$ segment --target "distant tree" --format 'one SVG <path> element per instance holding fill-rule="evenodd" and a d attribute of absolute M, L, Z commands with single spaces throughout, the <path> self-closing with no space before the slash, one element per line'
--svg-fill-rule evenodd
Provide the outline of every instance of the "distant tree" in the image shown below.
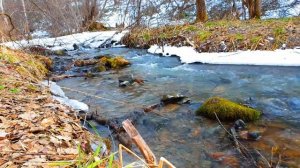
<path fill-rule="evenodd" d="M 252 19 L 260 19 L 261 15 L 261 0 L 242 0 L 243 7 L 244 6 L 246 6 L 248 8 L 249 18 Z"/>
<path fill-rule="evenodd" d="M 203 22 L 207 20 L 208 18 L 206 7 L 206 5 L 205 0 L 196 0 L 196 22 Z"/>
<path fill-rule="evenodd" d="M 89 26 L 92 22 L 96 20 L 99 14 L 99 8 L 98 10 L 97 0 L 85 0 L 83 4 L 82 10 L 83 14 L 83 20 L 82 27 L 85 28 L 89 27 Z"/>
<path fill-rule="evenodd" d="M 136 25 L 139 26 L 140 26 L 141 22 L 141 18 L 142 16 L 141 12 L 142 0 L 137 0 L 136 4 L 137 2 L 137 10 L 136 21 Z"/>

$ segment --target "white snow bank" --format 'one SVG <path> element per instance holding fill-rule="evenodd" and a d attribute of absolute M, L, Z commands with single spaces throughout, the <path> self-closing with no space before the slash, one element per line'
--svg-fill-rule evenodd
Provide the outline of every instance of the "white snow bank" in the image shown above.
<path fill-rule="evenodd" d="M 53 98 L 61 103 L 66 105 L 72 108 L 72 109 L 81 111 L 88 112 L 89 108 L 88 105 L 84 103 L 77 100 L 71 99 L 65 96 L 65 94 L 61 88 L 61 87 L 56 84 L 55 82 L 49 81 L 44 81 L 43 80 L 42 85 L 47 86 L 49 87 L 50 91 L 53 96 Z"/>
<path fill-rule="evenodd" d="M 256 65 L 289 66 L 300 66 L 300 49 L 292 49 L 269 51 L 242 51 L 232 52 L 210 53 L 199 53 L 194 50 L 193 47 L 186 47 L 188 46 L 180 47 L 167 46 L 161 47 L 156 45 L 152 45 L 148 50 L 149 53 L 157 54 L 161 54 L 164 56 L 174 56 L 174 55 L 179 57 L 182 63 L 194 63 L 199 62 L 197 63 L 218 64 L 227 64 L 250 65 Z"/>
<path fill-rule="evenodd" d="M 55 82 L 48 81 L 50 82 L 46 81 L 42 81 L 42 83 L 44 86 L 48 86 L 50 90 L 51 94 L 59 97 L 66 97 L 64 91 L 60 88 L 62 87 L 58 86 Z"/>
<path fill-rule="evenodd" d="M 87 104 L 84 103 L 74 99 L 70 99 L 67 97 L 63 97 L 53 96 L 53 98 L 61 103 L 66 105 L 72 108 L 72 109 L 82 111 L 87 112 L 89 108 L 88 108 Z"/>
<path fill-rule="evenodd" d="M 40 45 L 52 50 L 62 50 L 60 49 L 72 50 L 74 49 L 73 44 L 80 44 L 86 47 L 92 48 L 96 48 L 103 44 L 106 40 L 112 37 L 111 41 L 119 42 L 121 39 L 128 31 L 122 31 L 121 33 L 114 31 L 100 31 L 98 32 L 86 32 L 69 35 L 53 38 L 39 38 L 27 41 L 28 40 L 24 40 L 12 42 L 8 42 L 1 44 L 10 48 L 15 49 L 16 49 L 28 46 L 36 45 Z M 114 45 L 113 46 L 113 47 L 117 47 L 119 46 Z"/>

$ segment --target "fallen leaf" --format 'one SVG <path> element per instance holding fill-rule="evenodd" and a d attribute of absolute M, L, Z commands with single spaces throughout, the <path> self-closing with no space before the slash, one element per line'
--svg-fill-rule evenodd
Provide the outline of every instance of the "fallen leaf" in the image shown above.
<path fill-rule="evenodd" d="M 41 125 L 42 127 L 47 128 L 49 126 L 54 124 L 55 123 L 53 119 L 54 118 L 46 118 L 41 121 Z"/>
<path fill-rule="evenodd" d="M 7 135 L 9 134 L 7 133 L 2 130 L 0 130 L 0 140 L 2 140 L 6 138 L 6 134 Z"/>
<path fill-rule="evenodd" d="M 43 156 L 43 158 L 39 157 L 38 157 L 28 160 L 25 164 L 24 162 L 24 166 L 32 167 L 41 166 L 44 164 L 45 164 L 46 160 Z"/>
<path fill-rule="evenodd" d="M 39 116 L 35 113 L 33 112 L 26 112 L 18 116 L 21 118 L 26 120 L 30 120 L 30 121 L 36 118 L 37 117 Z"/>

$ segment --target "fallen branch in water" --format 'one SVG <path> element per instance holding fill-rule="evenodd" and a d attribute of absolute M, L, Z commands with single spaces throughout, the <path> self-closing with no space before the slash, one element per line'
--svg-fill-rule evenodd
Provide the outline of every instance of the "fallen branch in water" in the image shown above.
<path fill-rule="evenodd" d="M 56 82 L 64 79 L 76 77 L 82 77 L 89 78 L 97 76 L 101 76 L 99 74 L 93 73 L 85 73 L 87 74 L 82 74 L 66 75 L 54 75 L 49 78 L 49 80 Z"/>
<path fill-rule="evenodd" d="M 123 127 L 131 139 L 137 146 L 144 157 L 147 163 L 150 167 L 155 167 L 156 163 L 156 158 L 155 156 L 149 147 L 139 133 L 129 120 L 128 119 L 122 122 Z"/>
<path fill-rule="evenodd" d="M 236 133 L 235 133 L 231 131 L 230 133 L 221 122 L 219 118 L 215 112 L 214 113 L 219 124 L 230 136 L 231 137 L 233 138 L 235 145 L 238 151 L 246 158 L 251 158 L 252 162 L 250 163 L 253 163 L 256 167 L 258 166 L 256 161 L 251 154 L 247 148 L 241 143 L 240 143 L 236 137 Z"/>

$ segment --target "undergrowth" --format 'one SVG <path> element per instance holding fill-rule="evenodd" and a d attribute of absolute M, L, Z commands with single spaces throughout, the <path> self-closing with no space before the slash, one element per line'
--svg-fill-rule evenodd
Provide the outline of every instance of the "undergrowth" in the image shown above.
<path fill-rule="evenodd" d="M 244 21 L 236 20 L 231 20 L 209 21 L 204 23 L 190 24 L 171 26 L 166 26 L 158 28 L 136 28 L 131 31 L 129 35 L 125 36 L 121 41 L 129 47 L 138 48 L 148 48 L 152 45 L 156 44 L 161 45 L 171 45 L 176 46 L 189 45 L 191 44 L 186 43 L 186 38 L 193 42 L 197 50 L 203 52 L 218 52 L 218 47 L 223 40 L 227 46 L 228 51 L 245 50 L 272 50 L 280 48 L 284 44 L 286 44 L 287 48 L 294 48 L 295 46 L 299 46 L 300 34 L 300 20 L 298 16 L 293 18 L 274 19 L 262 20 L 248 20 Z"/>

